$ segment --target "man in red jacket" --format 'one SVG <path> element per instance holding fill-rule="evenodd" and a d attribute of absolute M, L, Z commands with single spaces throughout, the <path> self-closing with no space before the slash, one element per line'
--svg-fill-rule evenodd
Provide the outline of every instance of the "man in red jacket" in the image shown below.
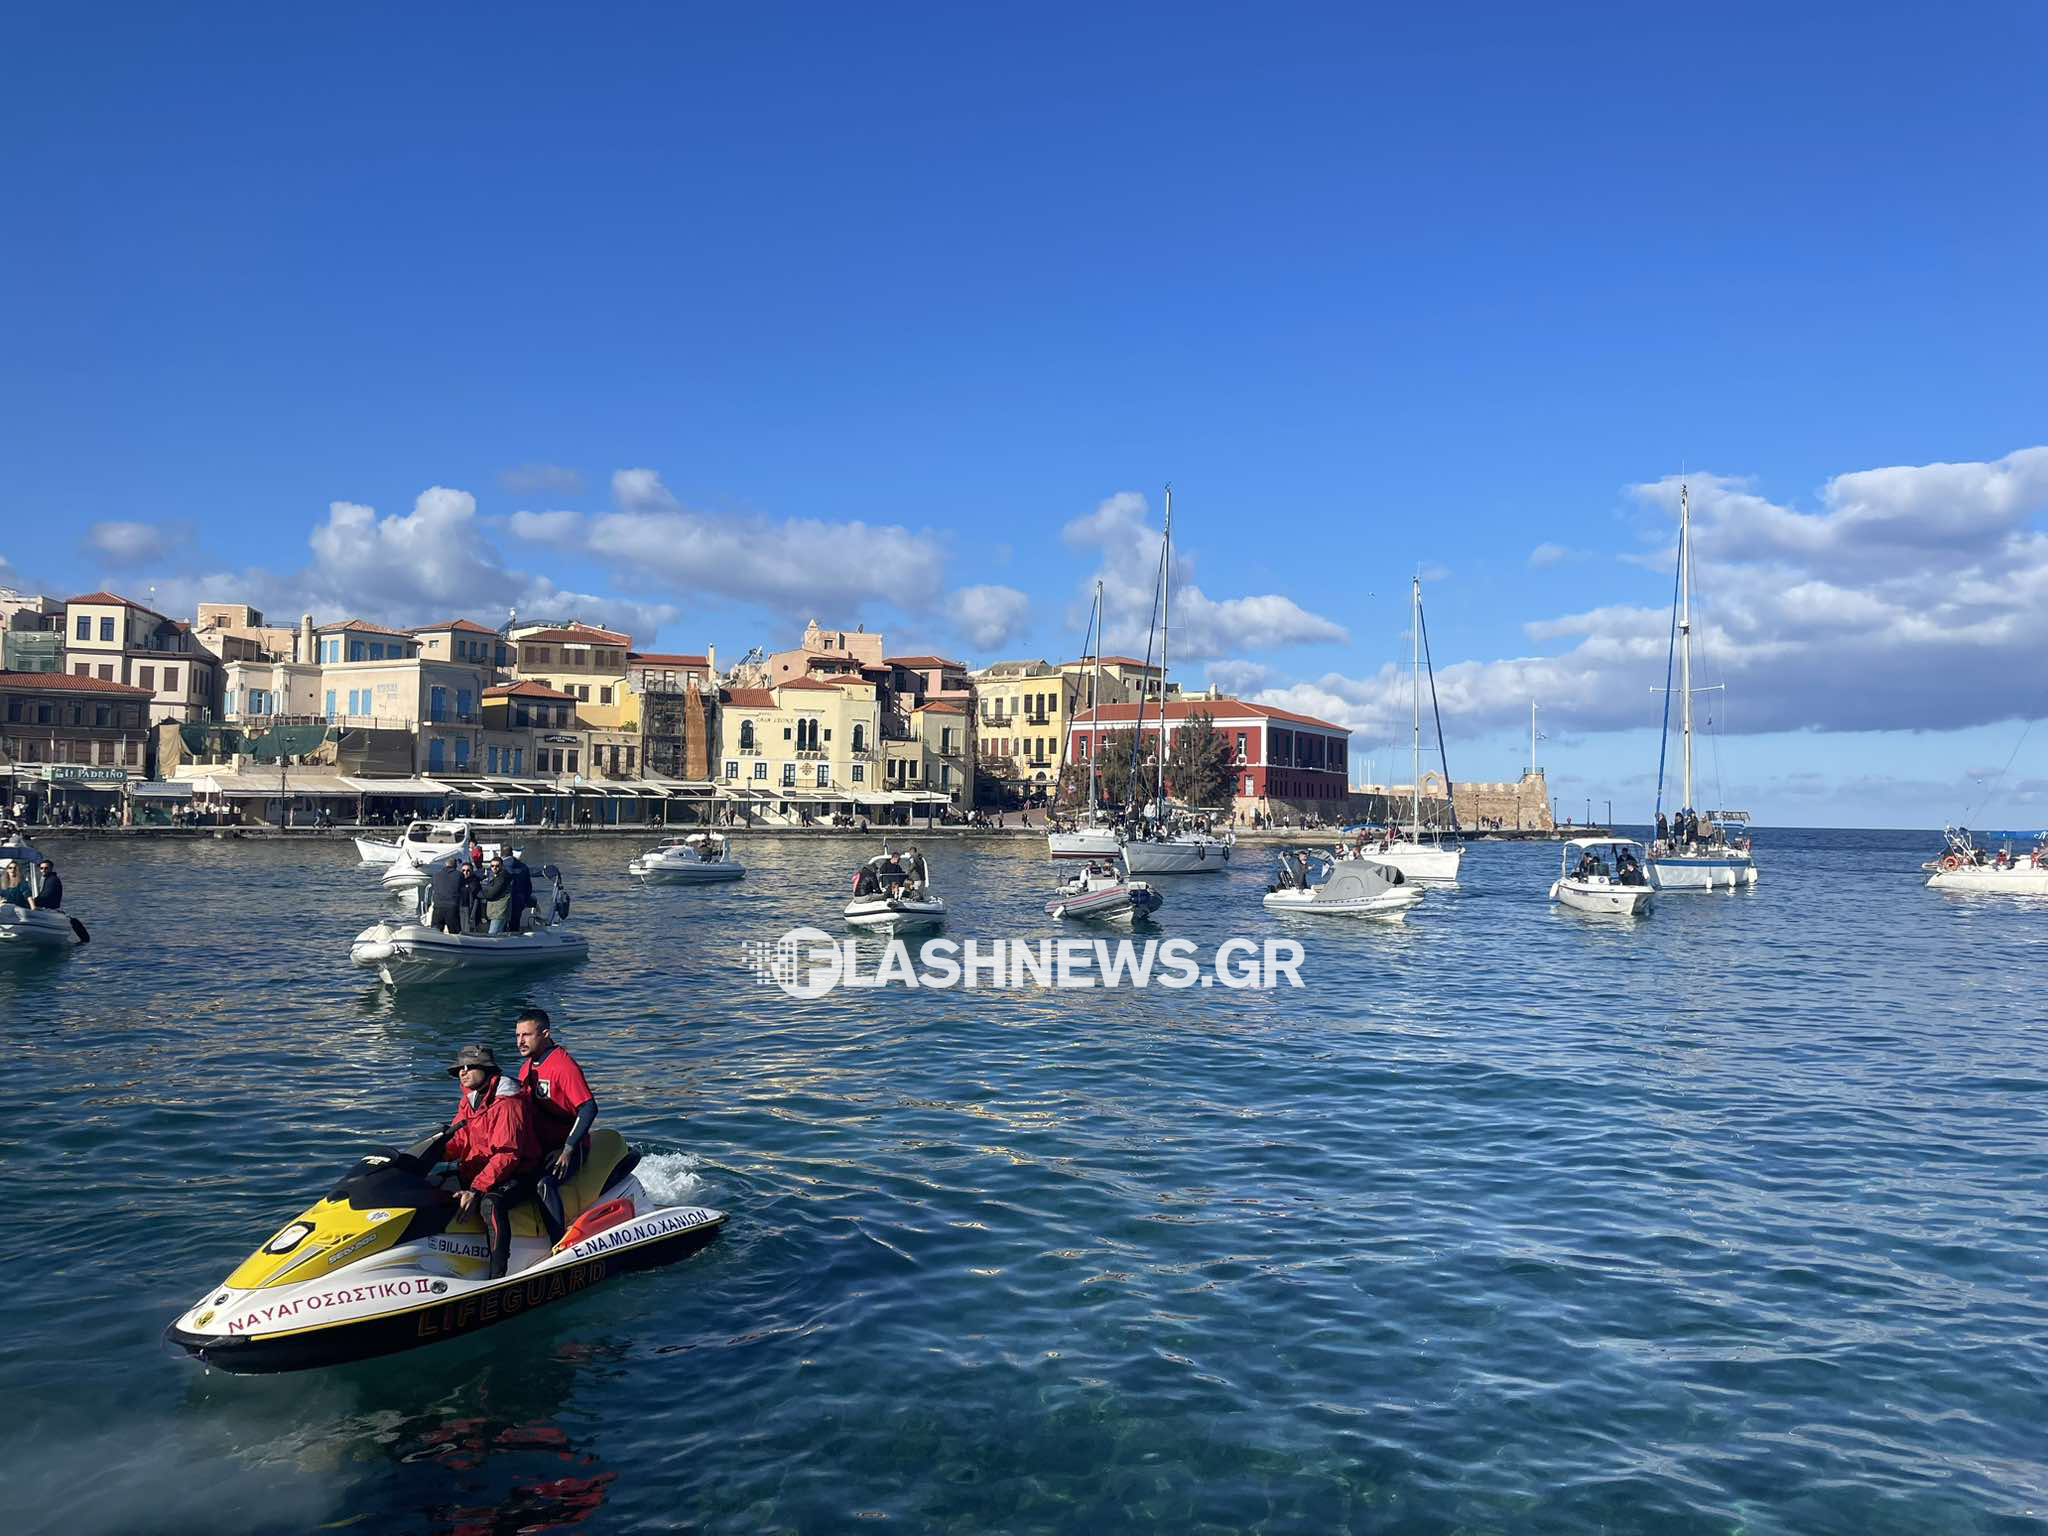
<path fill-rule="evenodd" d="M 578 1065 L 552 1038 L 550 1016 L 541 1007 L 528 1007 L 519 1016 L 514 1031 L 522 1059 L 518 1084 L 532 1095 L 534 1123 L 544 1155 L 534 1194 L 553 1242 L 559 1245 L 566 1229 L 566 1215 L 559 1188 L 579 1171 L 589 1151 L 589 1131 L 597 1113 L 597 1104 Z"/>
<path fill-rule="evenodd" d="M 511 1240 L 510 1207 L 532 1193 L 533 1179 L 540 1169 L 542 1150 L 536 1135 L 530 1096 L 518 1082 L 502 1076 L 494 1053 L 485 1045 L 462 1047 L 449 1071 L 459 1082 L 461 1093 L 457 1112 L 445 1135 L 443 1156 L 456 1164 L 463 1188 L 457 1202 L 464 1213 L 479 1208 L 490 1246 L 489 1279 L 501 1278 L 508 1272 Z"/>

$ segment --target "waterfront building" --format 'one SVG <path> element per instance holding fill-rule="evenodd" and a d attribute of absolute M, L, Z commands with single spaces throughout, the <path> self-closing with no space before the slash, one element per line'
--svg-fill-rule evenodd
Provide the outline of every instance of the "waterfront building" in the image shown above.
<path fill-rule="evenodd" d="M 117 768 L 141 776 L 149 769 L 150 712 L 155 698 L 149 689 L 81 673 L 0 671 L 0 759 L 11 765 L 78 765 Z"/>
<path fill-rule="evenodd" d="M 1078 712 L 1092 708 L 1097 668 L 1090 658 L 1050 665 L 1043 660 L 998 662 L 973 674 L 974 717 L 978 734 L 978 755 L 1013 793 L 1034 800 L 1050 799 L 1056 788 L 1064 734 Z M 1161 670 L 1128 657 L 1104 656 L 1100 664 L 1101 700 L 1104 705 L 1160 698 Z"/>
<path fill-rule="evenodd" d="M 224 663 L 239 659 L 262 659 L 311 662 L 310 639 L 312 625 L 310 615 L 302 616 L 297 626 L 269 625 L 262 612 L 249 604 L 198 602 L 192 629 L 195 641 Z"/>
<path fill-rule="evenodd" d="M 456 619 L 441 623 L 413 627 L 406 631 L 418 644 L 418 654 L 427 659 L 468 663 L 481 668 L 487 681 L 494 682 L 512 667 L 512 644 L 506 637 L 483 625 L 467 619 Z"/>
<path fill-rule="evenodd" d="M 65 604 L 61 600 L 41 595 L 25 594 L 0 586 L 0 670 L 23 672 L 55 672 L 63 670 Z"/>
<path fill-rule="evenodd" d="M 869 633 L 859 624 L 853 630 L 823 628 L 815 618 L 810 620 L 798 647 L 769 655 L 763 664 L 764 685 L 769 687 L 801 677 L 874 676 L 885 669 L 883 636 L 879 632 Z"/>
<path fill-rule="evenodd" d="M 717 750 L 716 724 L 715 649 L 708 647 L 704 655 L 628 652 L 627 686 L 639 699 L 641 773 L 648 777 L 675 780 L 708 787 Z"/>
<path fill-rule="evenodd" d="M 641 744 L 639 696 L 626 685 L 631 636 L 572 621 L 568 623 L 515 627 L 511 633 L 514 677 L 563 691 L 575 699 L 580 729 L 588 735 L 584 759 L 589 776 L 624 777 L 638 773 Z"/>
<path fill-rule="evenodd" d="M 476 662 L 435 660 L 422 656 L 420 642 L 411 634 L 358 619 L 316 627 L 314 633 L 320 669 L 318 717 L 330 725 L 411 730 L 418 739 L 414 770 L 425 774 L 472 769 L 481 747 L 481 698 L 486 682 L 486 670 Z"/>
<path fill-rule="evenodd" d="M 1349 728 L 1303 714 L 1223 696 L 1170 696 L 1163 701 L 1165 746 L 1169 753 L 1180 728 L 1196 713 L 1208 713 L 1228 748 L 1232 772 L 1232 813 L 1239 815 L 1342 817 L 1348 800 Z M 1112 732 L 1137 730 L 1141 703 L 1112 703 L 1078 713 L 1074 721 L 1068 759 L 1082 771 L 1099 756 L 1104 738 Z M 1142 731 L 1149 752 L 1157 750 L 1162 730 L 1162 703 L 1144 701 Z"/>
<path fill-rule="evenodd" d="M 974 772 L 973 687 L 967 666 L 959 661 L 930 654 L 886 657 L 887 679 L 878 691 L 883 783 L 891 792 L 940 791 L 962 812 L 972 809 Z"/>
<path fill-rule="evenodd" d="M 587 762 L 588 742 L 578 722 L 578 701 L 567 692 L 528 679 L 484 688 L 482 699 L 481 757 L 476 769 L 487 776 L 536 779 L 572 778 L 582 773 Z"/>
<path fill-rule="evenodd" d="M 770 689 L 722 689 L 718 707 L 720 796 L 743 802 L 751 812 L 764 812 L 785 819 L 857 810 L 872 812 L 898 802 L 881 780 L 877 686 L 859 676 L 841 674 L 828 681 L 801 675 Z"/>
<path fill-rule="evenodd" d="M 151 695 L 150 720 L 206 721 L 218 716 L 222 687 L 220 661 L 195 640 L 191 627 L 118 595 L 100 590 L 65 601 L 65 668 L 70 675 L 140 687 Z"/>

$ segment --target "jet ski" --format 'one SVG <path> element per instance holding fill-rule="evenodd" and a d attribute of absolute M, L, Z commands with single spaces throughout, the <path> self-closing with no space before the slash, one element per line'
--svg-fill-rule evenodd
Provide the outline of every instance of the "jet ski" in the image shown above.
<path fill-rule="evenodd" d="M 350 961 L 359 968 L 374 969 L 385 985 L 421 984 L 585 959 L 590 948 L 583 936 L 562 926 L 570 905 L 557 868 L 549 864 L 541 873 L 553 883 L 553 899 L 527 915 L 525 930 L 494 935 L 479 932 L 449 933 L 428 925 L 425 892 L 414 917 L 381 920 L 359 934 L 351 944 Z"/>
<path fill-rule="evenodd" d="M 551 1249 L 537 1207 L 530 1200 L 514 1207 L 510 1271 L 488 1280 L 488 1244 L 478 1214 L 460 1215 L 452 1184 L 437 1180 L 421 1156 L 430 1142 L 410 1151 L 380 1148 L 361 1159 L 326 1196 L 288 1223 L 166 1329 L 165 1338 L 206 1364 L 237 1373 L 289 1371 L 370 1358 L 456 1337 L 581 1293 L 624 1273 L 678 1260 L 713 1241 L 728 1217 L 721 1210 L 660 1204 L 634 1174 L 639 1157 L 613 1129 L 594 1129 L 586 1165 L 561 1191 L 569 1225 L 561 1245 Z"/>
<path fill-rule="evenodd" d="M 852 899 L 844 909 L 844 920 L 850 926 L 892 932 L 943 925 L 946 903 L 931 890 L 929 871 L 924 860 L 914 847 L 899 855 L 888 850 L 885 843 L 884 852 L 866 861 L 856 873 Z"/>
<path fill-rule="evenodd" d="M 1059 894 L 1045 904 L 1045 913 L 1056 918 L 1135 921 L 1147 917 L 1163 903 L 1163 895 L 1149 882 L 1129 879 L 1128 873 L 1109 863 L 1092 862 L 1082 871 L 1062 884 Z"/>
<path fill-rule="evenodd" d="M 0 955 L 74 948 L 91 940 L 84 924 L 64 913 L 0 902 Z M 0 827 L 0 868 L 11 862 L 21 867 L 32 894 L 41 889 L 40 865 L 43 857 L 13 827 Z"/>

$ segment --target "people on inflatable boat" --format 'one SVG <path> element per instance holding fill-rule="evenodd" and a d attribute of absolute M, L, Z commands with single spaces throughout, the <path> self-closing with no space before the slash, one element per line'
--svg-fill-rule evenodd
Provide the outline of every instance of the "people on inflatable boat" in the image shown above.
<path fill-rule="evenodd" d="M 542 1150 L 542 1161 L 534 1192 L 552 1243 L 560 1244 L 566 1228 L 566 1216 L 560 1192 L 561 1185 L 576 1176 L 589 1152 L 589 1132 L 599 1107 L 577 1062 L 554 1040 L 547 1010 L 531 1006 L 520 1013 L 515 1025 L 515 1036 L 522 1059 L 517 1080 L 531 1096 L 534 1122 Z"/>

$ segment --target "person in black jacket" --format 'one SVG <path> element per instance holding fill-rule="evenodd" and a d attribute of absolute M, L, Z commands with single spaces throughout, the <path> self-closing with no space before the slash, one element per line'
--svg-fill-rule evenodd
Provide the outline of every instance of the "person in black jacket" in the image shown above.
<path fill-rule="evenodd" d="M 526 910 L 535 906 L 531 872 L 517 854 L 509 852 L 506 857 L 505 870 L 510 883 L 509 902 L 507 913 L 507 931 L 516 933 L 524 930 Z"/>
<path fill-rule="evenodd" d="M 459 934 L 461 904 L 464 896 L 461 869 L 462 860 L 457 855 L 446 855 L 436 860 L 429 870 L 429 889 L 432 904 L 428 927 L 453 934 Z"/>
<path fill-rule="evenodd" d="M 52 862 L 44 858 L 39 865 L 40 884 L 30 903 L 32 908 L 50 911 L 60 911 L 62 907 L 63 885 Z"/>

